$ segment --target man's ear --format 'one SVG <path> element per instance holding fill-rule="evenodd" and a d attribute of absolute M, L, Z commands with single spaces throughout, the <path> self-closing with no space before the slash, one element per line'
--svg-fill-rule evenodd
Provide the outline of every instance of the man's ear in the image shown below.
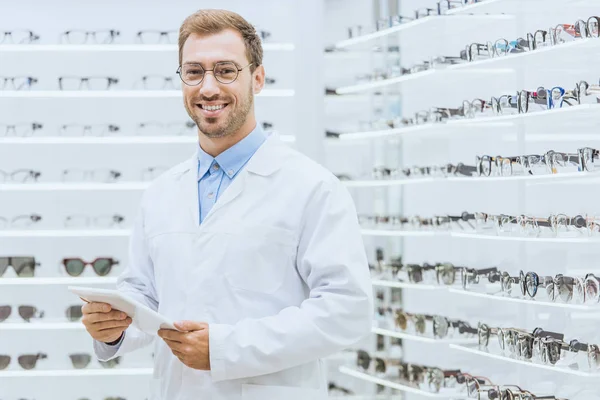
<path fill-rule="evenodd" d="M 254 81 L 252 82 L 253 88 L 253 93 L 255 94 L 259 94 L 262 90 L 264 86 L 265 82 L 265 71 L 263 65 L 259 65 L 256 69 L 253 74 L 252 80 Z"/>

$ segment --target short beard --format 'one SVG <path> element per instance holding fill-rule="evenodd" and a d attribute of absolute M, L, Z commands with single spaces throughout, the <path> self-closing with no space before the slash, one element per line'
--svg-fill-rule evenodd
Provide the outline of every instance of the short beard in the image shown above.
<path fill-rule="evenodd" d="M 224 122 L 224 127 L 220 129 L 217 127 L 211 128 L 212 124 L 208 124 L 205 127 L 203 120 L 191 111 L 188 107 L 187 103 L 184 103 L 189 116 L 195 123 L 202 134 L 211 139 L 229 136 L 237 132 L 245 123 L 252 108 L 254 99 L 252 87 L 251 86 L 245 99 L 238 104 L 240 110 L 236 113 L 232 113 L 229 117 L 228 120 Z"/>

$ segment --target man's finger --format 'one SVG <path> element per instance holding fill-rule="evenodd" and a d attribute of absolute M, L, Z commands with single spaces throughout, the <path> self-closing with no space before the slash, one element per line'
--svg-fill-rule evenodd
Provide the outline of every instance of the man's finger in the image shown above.
<path fill-rule="evenodd" d="M 83 304 L 82 310 L 83 314 L 101 313 L 105 313 L 110 312 L 112 308 L 109 304 L 97 302 L 91 302 L 93 303 L 88 303 L 84 305 Z"/>
<path fill-rule="evenodd" d="M 183 353 L 184 344 L 180 342 L 171 341 L 167 339 L 164 339 L 164 341 L 172 350 L 176 350 Z"/>
<path fill-rule="evenodd" d="M 124 328 L 128 327 L 131 323 L 131 319 L 127 318 L 126 320 L 114 321 L 109 321 L 101 322 L 94 324 L 93 328 L 99 331 L 103 331 L 109 329 L 120 328 Z"/>
<path fill-rule="evenodd" d="M 185 333 L 183 333 L 171 330 L 165 329 L 160 329 L 158 332 L 159 337 L 173 341 L 182 342 L 185 336 Z"/>
<path fill-rule="evenodd" d="M 120 311 L 114 310 L 107 313 L 95 313 L 84 316 L 86 322 L 95 323 L 103 322 L 107 321 L 116 320 L 125 320 L 127 317 L 127 315 Z"/>
<path fill-rule="evenodd" d="M 185 332 L 201 330 L 208 328 L 208 324 L 204 322 L 190 321 L 180 321 L 174 323 L 174 326 L 178 329 Z"/>

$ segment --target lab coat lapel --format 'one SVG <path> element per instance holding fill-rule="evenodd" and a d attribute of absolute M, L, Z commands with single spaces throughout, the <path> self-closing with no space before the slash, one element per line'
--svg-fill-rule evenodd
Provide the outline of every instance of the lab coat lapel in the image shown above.
<path fill-rule="evenodd" d="M 199 211 L 198 184 L 197 171 L 198 165 L 197 152 L 191 159 L 187 161 L 187 164 L 183 170 L 180 180 L 181 204 L 189 211 L 189 215 L 194 227 L 199 227 L 200 223 Z"/>
<path fill-rule="evenodd" d="M 234 200 L 247 188 L 247 183 L 252 174 L 267 176 L 279 169 L 281 165 L 281 161 L 278 156 L 277 151 L 274 147 L 279 143 L 281 143 L 277 137 L 269 136 L 266 140 L 255 153 L 248 162 L 245 167 L 241 169 L 231 184 L 221 195 L 206 217 L 204 222 L 214 213 Z"/>

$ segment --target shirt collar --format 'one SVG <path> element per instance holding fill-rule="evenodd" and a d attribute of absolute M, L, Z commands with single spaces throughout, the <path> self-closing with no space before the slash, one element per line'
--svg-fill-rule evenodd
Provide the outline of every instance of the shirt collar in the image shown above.
<path fill-rule="evenodd" d="M 241 168 L 245 165 L 264 142 L 267 137 L 258 123 L 254 129 L 250 134 L 234 145 L 220 154 L 215 158 L 205 152 L 199 144 L 198 159 L 198 181 L 204 176 L 215 163 L 218 163 L 220 167 L 230 179 L 235 177 Z"/>

